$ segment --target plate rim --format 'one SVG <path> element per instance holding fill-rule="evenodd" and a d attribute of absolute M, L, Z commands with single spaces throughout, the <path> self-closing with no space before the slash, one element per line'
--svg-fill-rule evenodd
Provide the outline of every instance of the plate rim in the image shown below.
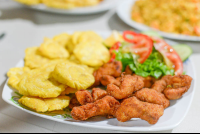
<path fill-rule="evenodd" d="M 122 14 L 121 10 L 123 7 L 127 7 L 128 5 L 128 9 L 126 10 L 130 10 L 130 6 L 134 4 L 133 3 L 137 1 L 138 0 L 127 0 L 123 2 L 117 7 L 117 11 L 116 11 L 119 18 L 124 22 L 130 26 L 140 31 L 140 32 L 143 31 L 154 31 L 161 35 L 162 36 L 166 38 L 175 40 L 184 41 L 188 41 L 199 42 L 200 40 L 200 36 L 190 36 L 178 34 L 168 33 L 163 31 L 157 30 L 154 29 L 148 26 L 137 22 L 131 19 L 130 14 L 130 13 L 128 14 L 124 11 Z M 127 20 L 124 16 L 128 17 L 126 16 L 129 15 L 128 19 Z"/>

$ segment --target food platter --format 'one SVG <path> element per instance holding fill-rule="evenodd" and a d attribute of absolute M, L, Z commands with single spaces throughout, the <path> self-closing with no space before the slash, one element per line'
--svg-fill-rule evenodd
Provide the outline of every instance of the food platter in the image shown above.
<path fill-rule="evenodd" d="M 195 85 L 196 79 L 194 67 L 192 62 L 190 58 L 188 60 L 184 62 L 184 71 L 185 71 L 187 75 L 192 76 L 193 80 L 192 84 L 188 92 L 180 99 L 175 101 L 171 101 L 171 105 L 170 107 L 166 109 L 164 114 L 160 119 L 157 124 L 153 125 L 150 125 L 146 122 L 142 120 L 138 119 L 133 119 L 130 121 L 123 123 L 120 122 L 115 119 L 107 119 L 103 117 L 98 117 L 92 118 L 86 121 L 76 121 L 69 117 L 71 116 L 64 116 L 61 114 L 56 114 L 52 115 L 48 114 L 40 114 L 32 111 L 26 108 L 21 106 L 15 99 L 15 96 L 17 96 L 16 91 L 11 88 L 7 85 L 7 81 L 6 83 L 3 90 L 2 96 L 3 100 L 11 105 L 16 107 L 28 113 L 47 119 L 54 121 L 60 122 L 66 124 L 74 125 L 79 126 L 91 128 L 105 129 L 110 130 L 129 131 L 133 132 L 134 131 L 161 131 L 173 129 L 179 125 L 187 114 L 190 108 L 193 98 L 195 91 Z M 108 36 L 110 32 L 96 32 L 103 37 L 107 37 Z M 16 67 L 20 67 L 24 66 L 24 62 L 22 58 L 19 62 L 16 66 Z M 169 44 L 175 45 L 177 43 L 168 41 Z"/>
<path fill-rule="evenodd" d="M 188 41 L 200 41 L 200 37 L 194 36 L 190 36 L 177 34 L 173 34 L 164 32 L 157 30 L 154 29 L 147 26 L 143 24 L 138 23 L 132 20 L 131 17 L 130 12 L 131 14 L 131 9 L 136 0 L 127 0 L 125 1 L 119 5 L 117 9 L 117 13 L 121 20 L 122 20 L 127 24 L 136 29 L 142 31 L 146 31 L 153 30 L 157 32 L 162 36 L 169 39 L 179 40 Z"/>
<path fill-rule="evenodd" d="M 87 14 L 93 14 L 103 12 L 108 10 L 114 7 L 120 0 L 114 0 L 115 1 L 117 2 L 113 2 L 113 0 L 104 0 L 105 1 L 102 1 L 99 5 L 92 7 L 84 7 L 67 10 L 61 9 L 57 9 L 46 7 L 45 5 L 39 4 L 41 5 L 36 5 L 30 6 L 22 4 L 23 6 L 36 10 L 47 12 L 53 13 L 64 14 L 80 15 Z"/>

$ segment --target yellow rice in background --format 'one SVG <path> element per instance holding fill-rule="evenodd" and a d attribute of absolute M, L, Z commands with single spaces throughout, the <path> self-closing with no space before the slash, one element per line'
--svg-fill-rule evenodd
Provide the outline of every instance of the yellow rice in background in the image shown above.
<path fill-rule="evenodd" d="M 137 1 L 136 1 L 132 8 L 132 11 L 131 16 L 134 21 L 144 24 L 161 31 L 172 33 L 188 35 L 195 36 L 200 36 L 200 0 L 139 0 Z"/>

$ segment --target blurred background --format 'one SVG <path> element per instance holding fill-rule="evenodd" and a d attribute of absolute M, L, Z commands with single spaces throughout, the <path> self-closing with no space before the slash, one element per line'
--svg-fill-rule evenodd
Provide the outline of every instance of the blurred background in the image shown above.
<path fill-rule="evenodd" d="M 196 18 L 194 17 L 195 24 L 200 23 L 199 18 L 200 4 L 198 0 L 181 0 L 186 4 L 181 5 L 183 9 L 177 10 L 177 6 L 164 6 L 160 11 L 156 10 L 153 17 L 150 17 L 153 6 L 159 7 L 161 3 L 155 0 L 157 4 L 153 5 L 142 0 L 143 3 L 136 3 L 134 10 L 130 10 L 134 7 L 133 4 L 129 4 L 130 0 L 86 0 L 82 2 L 78 0 L 76 4 L 72 3 L 68 5 L 57 3 L 51 3 L 50 0 L 46 0 L 41 4 L 41 0 L 18 0 L 18 2 L 14 0 L 0 0 L 0 90 L 2 91 L 7 78 L 6 73 L 8 69 L 16 65 L 21 58 L 24 57 L 24 50 L 30 46 L 35 46 L 41 43 L 44 37 L 47 36 L 51 37 L 63 31 L 82 31 L 86 30 L 107 31 L 117 30 L 118 31 L 133 30 L 137 32 L 140 32 L 142 28 L 140 24 L 144 24 L 148 26 L 160 29 L 159 25 L 161 22 L 150 22 L 152 18 L 156 16 L 159 17 L 160 14 L 173 15 L 170 11 L 173 11 L 180 14 L 183 16 L 190 16 L 185 11 L 191 11 L 186 7 L 187 2 L 196 2 L 195 13 Z M 80 127 L 79 129 L 75 126 L 58 123 L 54 122 L 31 115 L 9 105 L 0 98 L 0 132 L 87 132 L 85 133 L 94 132 L 99 132 L 116 133 L 120 131 L 103 130 L 97 129 L 84 128 Z M 198 119 L 200 107 L 198 103 L 198 95 L 196 97 L 189 114 L 180 126 L 173 130 L 165 131 L 161 131 L 164 132 L 188 132 L 200 132 Z M 192 49 L 194 55 L 200 54 L 200 38 L 196 35 L 191 35 L 195 37 L 190 40 L 187 40 L 187 36 L 180 39 L 166 38 L 176 42 L 179 44 L 188 44 Z M 190 20 L 184 18 L 184 26 L 189 29 Z M 179 23 L 180 18 L 176 16 L 173 24 L 182 25 L 181 20 Z M 120 7 L 123 3 L 127 3 L 129 6 L 130 14 L 125 12 L 128 7 Z M 171 37 L 175 36 L 173 32 L 180 35 L 184 33 L 177 33 L 177 30 L 170 30 Z M 141 7 L 144 18 L 138 17 L 140 11 L 138 7 Z M 166 31 L 162 32 L 168 32 L 169 26 L 165 25 Z M 195 61 L 199 62 L 199 57 L 195 57 Z M 193 124 L 187 129 L 188 125 L 193 122 Z M 167 18 L 160 18 L 162 21 Z M 149 23 L 144 23 L 146 19 Z M 191 3 L 190 7 L 194 6 Z M 173 22 L 169 21 L 170 25 Z M 39 40 L 34 40 L 35 37 Z M 136 2 L 132 0 L 131 3 Z M 170 0 L 171 2 L 176 0 Z M 180 0 L 177 0 L 177 4 Z M 146 5 L 149 8 L 145 8 Z M 127 19 L 126 16 L 130 16 Z M 129 24 L 133 22 L 133 25 Z M 180 11 L 184 11 L 184 13 Z"/>

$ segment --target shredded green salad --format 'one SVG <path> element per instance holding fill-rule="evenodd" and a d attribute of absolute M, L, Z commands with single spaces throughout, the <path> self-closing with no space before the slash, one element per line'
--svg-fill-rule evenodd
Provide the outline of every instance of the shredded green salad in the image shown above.
<path fill-rule="evenodd" d="M 146 77 L 151 76 L 156 78 L 157 79 L 161 77 L 161 76 L 168 75 L 174 75 L 175 72 L 174 69 L 171 69 L 165 65 L 162 55 L 154 48 L 151 54 L 146 61 L 142 64 L 138 62 L 137 63 L 138 56 L 132 53 L 123 52 L 122 49 L 120 49 L 117 51 L 115 51 L 116 56 L 114 60 L 121 61 L 123 66 L 123 71 L 125 70 L 126 66 L 129 66 L 132 71 L 137 75 L 139 75 L 143 77 Z M 126 43 L 122 43 L 122 46 L 128 45 Z"/>

